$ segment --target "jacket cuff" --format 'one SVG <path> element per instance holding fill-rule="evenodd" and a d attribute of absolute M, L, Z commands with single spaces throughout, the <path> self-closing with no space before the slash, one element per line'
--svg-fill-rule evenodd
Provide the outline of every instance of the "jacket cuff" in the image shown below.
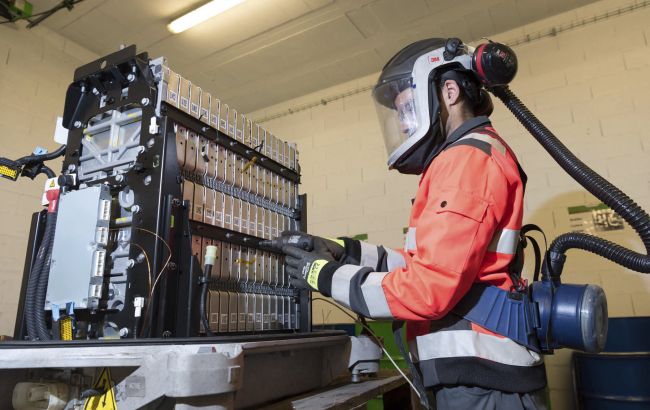
<path fill-rule="evenodd" d="M 332 279 L 334 274 L 336 270 L 342 266 L 340 263 L 332 261 L 327 263 L 320 271 L 318 278 L 318 289 L 320 293 L 327 297 L 331 297 Z"/>
<path fill-rule="evenodd" d="M 359 240 L 344 237 L 339 239 L 344 240 L 345 248 L 345 257 L 343 261 L 340 261 L 344 264 L 348 264 L 359 265 L 361 258 L 361 245 Z"/>

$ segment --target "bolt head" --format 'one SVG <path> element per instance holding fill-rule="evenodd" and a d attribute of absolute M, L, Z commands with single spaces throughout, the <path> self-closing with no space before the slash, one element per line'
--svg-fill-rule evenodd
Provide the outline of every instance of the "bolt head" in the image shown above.
<path fill-rule="evenodd" d="M 145 106 L 149 105 L 150 101 L 149 98 L 144 98 L 141 100 L 141 104 L 144 106 Z"/>
<path fill-rule="evenodd" d="M 76 121 L 75 121 L 73 125 L 74 125 L 75 128 L 81 128 L 83 124 L 82 123 L 82 122 L 78 120 Z"/>
<path fill-rule="evenodd" d="M 135 79 L 136 78 L 134 74 L 133 75 L 132 73 L 127 75 L 127 79 L 129 82 L 133 82 Z"/>
<path fill-rule="evenodd" d="M 129 332 L 128 328 L 124 327 L 120 329 L 119 333 L 120 337 L 124 337 L 128 336 Z"/>

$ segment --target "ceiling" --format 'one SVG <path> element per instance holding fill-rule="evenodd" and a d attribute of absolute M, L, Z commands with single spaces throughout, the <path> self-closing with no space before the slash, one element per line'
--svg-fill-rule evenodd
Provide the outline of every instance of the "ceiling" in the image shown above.
<path fill-rule="evenodd" d="M 379 71 L 384 63 L 403 46 L 418 39 L 438 36 L 459 37 L 468 42 L 499 33 L 589 3 L 594 0 L 290 0 L 250 0 L 183 33 L 174 35 L 167 31 L 166 23 L 206 2 L 201 0 L 85 0 L 71 11 L 61 10 L 42 24 L 101 56 L 118 49 L 121 44 L 136 44 L 139 50 L 149 52 L 150 57 L 165 56 L 174 70 L 244 112 L 248 112 Z M 60 0 L 32 0 L 36 13 L 57 4 Z"/>

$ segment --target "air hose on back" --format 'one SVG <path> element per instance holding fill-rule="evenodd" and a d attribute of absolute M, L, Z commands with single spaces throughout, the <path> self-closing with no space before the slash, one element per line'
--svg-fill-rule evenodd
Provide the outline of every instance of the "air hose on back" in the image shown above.
<path fill-rule="evenodd" d="M 489 88 L 491 92 L 503 102 L 519 121 L 567 173 L 592 194 L 615 211 L 639 234 L 648 253 L 650 253 L 650 216 L 628 196 L 577 158 L 556 136 L 538 120 L 508 87 L 508 85 Z M 566 251 L 573 248 L 585 250 L 603 257 L 632 270 L 644 273 L 650 273 L 650 256 L 639 253 L 604 239 L 592 235 L 574 232 L 562 234 L 553 240 L 546 255 L 542 271 L 543 276 L 553 279 L 561 276 Z"/>

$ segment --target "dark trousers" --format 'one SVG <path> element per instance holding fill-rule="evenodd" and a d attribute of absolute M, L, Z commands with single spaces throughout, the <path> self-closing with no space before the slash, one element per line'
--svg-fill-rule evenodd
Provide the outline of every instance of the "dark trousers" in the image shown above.
<path fill-rule="evenodd" d="M 491 410 L 547 410 L 545 391 L 541 390 L 531 393 L 519 394 L 521 393 L 510 393 L 494 390 L 485 389 L 478 387 L 457 386 L 455 387 L 444 387 L 436 390 L 435 393 L 436 410 L 443 410 L 474 409 Z"/>

